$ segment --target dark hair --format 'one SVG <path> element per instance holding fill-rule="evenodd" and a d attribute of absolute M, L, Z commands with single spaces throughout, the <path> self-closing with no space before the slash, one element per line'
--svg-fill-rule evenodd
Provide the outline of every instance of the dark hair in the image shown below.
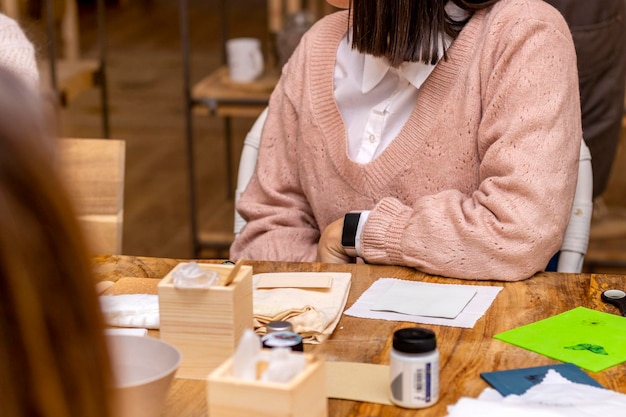
<path fill-rule="evenodd" d="M 397 66 L 406 61 L 413 62 L 420 62 L 435 64 L 439 58 L 438 49 L 444 33 L 455 39 L 474 12 L 490 6 L 500 0 L 451 0 L 459 7 L 469 12 L 469 17 L 462 21 L 455 21 L 445 12 L 445 6 L 448 0 L 352 0 L 350 10 L 353 17 L 352 47 L 363 53 L 386 58 L 393 67 Z"/>
<path fill-rule="evenodd" d="M 104 324 L 99 308 L 89 257 L 79 225 L 66 192 L 56 171 L 54 157 L 55 141 L 44 116 L 42 99 L 5 69 L 0 68 L 0 341 L 0 414 L 4 417 L 108 417 L 111 411 L 109 399 L 112 386 L 112 378 L 104 334 Z"/>

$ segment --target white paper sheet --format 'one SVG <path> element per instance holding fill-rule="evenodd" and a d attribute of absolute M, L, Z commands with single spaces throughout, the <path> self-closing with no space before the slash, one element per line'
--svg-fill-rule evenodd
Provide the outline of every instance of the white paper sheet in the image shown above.
<path fill-rule="evenodd" d="M 394 312 L 416 316 L 438 317 L 452 319 L 458 316 L 464 308 L 476 294 L 476 289 L 467 287 L 447 285 L 445 286 L 416 286 L 410 281 L 396 281 L 378 300 L 371 308 L 373 310 Z"/>
<path fill-rule="evenodd" d="M 502 288 L 501 286 L 468 285 L 439 284 L 400 280 L 392 278 L 381 278 L 373 283 L 350 308 L 346 310 L 344 314 L 356 317 L 387 320 L 451 326 L 455 327 L 472 328 L 478 319 L 480 319 L 491 305 Z M 384 311 L 375 311 L 371 309 L 384 293 L 388 291 L 397 281 L 418 288 L 448 288 L 457 287 L 468 288 L 477 292 L 457 317 L 451 319 L 447 318 L 420 316 L 410 315 Z"/>

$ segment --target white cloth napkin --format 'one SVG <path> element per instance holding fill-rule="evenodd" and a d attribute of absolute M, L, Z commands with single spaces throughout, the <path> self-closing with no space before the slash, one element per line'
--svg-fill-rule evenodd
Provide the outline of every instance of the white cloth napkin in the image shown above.
<path fill-rule="evenodd" d="M 149 331 L 145 328 L 105 328 L 105 335 L 119 335 L 140 336 L 147 336 Z"/>
<path fill-rule="evenodd" d="M 529 417 L 616 417 L 626 415 L 626 395 L 609 390 L 587 385 L 571 382 L 560 375 L 557 371 L 550 369 L 542 382 L 532 387 L 522 395 L 510 395 L 503 397 L 491 388 L 487 388 L 477 399 L 464 397 L 459 400 L 455 405 L 448 406 L 448 412 L 447 417 Z"/>
<path fill-rule="evenodd" d="M 143 294 L 125 294 L 123 295 L 106 295 L 100 296 L 100 304 L 106 323 L 112 326 L 121 327 L 159 329 L 159 307 L 157 295 Z"/>

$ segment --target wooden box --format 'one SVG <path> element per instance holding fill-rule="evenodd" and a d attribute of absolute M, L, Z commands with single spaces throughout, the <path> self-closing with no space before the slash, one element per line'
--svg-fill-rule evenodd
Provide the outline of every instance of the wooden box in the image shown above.
<path fill-rule="evenodd" d="M 160 318 L 160 338 L 176 346 L 182 352 L 182 361 L 177 374 L 178 378 L 200 379 L 205 380 L 211 371 L 221 364 L 233 354 L 239 340 L 245 329 L 253 327 L 253 302 L 252 267 L 242 265 L 229 285 L 217 285 L 206 288 L 176 288 L 173 283 L 173 272 L 183 264 L 179 264 L 159 282 L 158 287 Z M 232 265 L 210 264 L 198 263 L 201 269 L 216 270 L 220 276 L 220 280 L 224 280 L 234 268 Z"/>
<path fill-rule="evenodd" d="M 232 358 L 229 359 L 211 373 L 208 378 L 207 398 L 209 417 L 328 417 L 328 400 L 326 394 L 326 381 L 324 359 L 306 354 L 307 362 L 306 368 L 291 381 L 285 384 L 260 381 L 247 381 L 232 377 Z"/>

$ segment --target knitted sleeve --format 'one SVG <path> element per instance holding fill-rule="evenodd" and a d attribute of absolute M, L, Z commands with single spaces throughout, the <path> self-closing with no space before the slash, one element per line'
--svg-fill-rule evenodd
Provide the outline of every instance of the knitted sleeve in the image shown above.
<path fill-rule="evenodd" d="M 237 209 L 247 223 L 230 248 L 230 259 L 248 259 L 298 261 L 315 261 L 317 254 L 317 243 L 321 234 L 311 208 L 300 183 L 298 161 L 295 142 L 298 135 L 298 104 L 303 83 L 306 48 L 300 45 L 283 69 L 283 75 L 272 93 L 267 116 L 263 130 L 255 172 L 237 205 Z"/>
<path fill-rule="evenodd" d="M 17 22 L 7 16 L 0 13 L 0 66 L 4 67 L 18 76 L 26 83 L 33 88 L 38 88 L 39 76 L 35 58 L 35 52 L 32 43 L 29 41 Z"/>

